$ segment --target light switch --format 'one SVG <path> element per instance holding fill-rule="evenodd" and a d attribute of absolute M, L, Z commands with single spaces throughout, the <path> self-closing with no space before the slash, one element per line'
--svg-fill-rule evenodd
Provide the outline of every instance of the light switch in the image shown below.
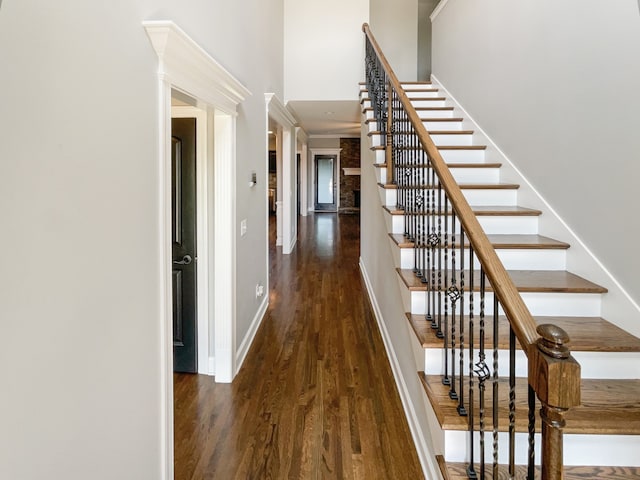
<path fill-rule="evenodd" d="M 240 231 L 241 236 L 245 236 L 247 232 L 247 220 L 245 219 L 241 220 Z"/>

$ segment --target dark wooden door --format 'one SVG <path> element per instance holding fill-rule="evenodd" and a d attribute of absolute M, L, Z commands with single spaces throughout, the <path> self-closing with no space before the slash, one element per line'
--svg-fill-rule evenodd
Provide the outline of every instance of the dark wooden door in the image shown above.
<path fill-rule="evenodd" d="M 174 371 L 197 373 L 196 271 L 196 180 L 195 176 L 196 162 L 196 118 L 173 118 L 172 123 L 172 249 L 173 269 L 172 273 L 173 295 L 173 337 Z"/>

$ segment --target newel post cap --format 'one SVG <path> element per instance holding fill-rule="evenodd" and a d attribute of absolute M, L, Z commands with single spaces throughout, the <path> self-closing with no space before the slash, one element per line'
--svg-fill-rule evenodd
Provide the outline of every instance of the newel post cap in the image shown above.
<path fill-rule="evenodd" d="M 568 346 L 570 343 L 570 338 L 566 331 L 556 325 L 548 324 L 542 324 L 538 326 L 536 330 L 540 337 L 537 341 L 537 346 L 541 351 L 554 358 L 562 359 L 570 357 L 570 350 Z"/>

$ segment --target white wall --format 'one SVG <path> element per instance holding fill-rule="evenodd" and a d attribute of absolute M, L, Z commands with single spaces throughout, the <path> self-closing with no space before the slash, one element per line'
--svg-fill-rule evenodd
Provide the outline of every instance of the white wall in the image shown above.
<path fill-rule="evenodd" d="M 385 56 L 401 81 L 415 81 L 417 77 L 418 37 L 418 0 L 370 0 L 370 27 Z"/>
<path fill-rule="evenodd" d="M 417 70 L 417 78 L 422 81 L 429 80 L 431 72 L 431 22 L 429 17 L 438 3 L 438 0 L 418 0 L 418 38 L 417 55 L 418 59 Z"/>
<path fill-rule="evenodd" d="M 284 53 L 285 103 L 292 100 L 353 100 L 357 99 L 358 83 L 364 79 L 363 62 L 364 43 L 361 26 L 369 19 L 369 0 L 351 0 L 347 2 L 339 0 L 328 0 L 321 2 L 313 0 L 284 0 L 285 16 Z"/>
<path fill-rule="evenodd" d="M 635 209 L 640 171 L 640 136 L 634 132 L 640 125 L 640 15 L 637 0 L 570 0 L 559 2 L 551 0 L 514 2 L 507 0 L 472 1 L 468 0 L 450 0 L 433 22 L 433 72 L 554 208 L 636 301 L 640 301 L 640 284 L 637 279 L 640 262 L 637 247 L 640 225 Z"/>
<path fill-rule="evenodd" d="M 240 7 L 234 2 L 151 0 L 105 3 L 70 0 L 55 2 L 23 0 L 3 2 L 0 12 L 0 63 L 4 65 L 0 83 L 0 198 L 0 248 L 4 254 L 0 290 L 0 377 L 3 383 L 0 404 L 0 478 L 27 480 L 44 478 L 157 480 L 161 478 L 160 409 L 160 249 L 158 180 L 158 101 L 157 58 L 141 25 L 142 20 L 172 19 L 254 93 L 240 106 L 237 124 L 237 218 L 248 218 L 248 236 L 237 239 L 237 342 L 242 340 L 259 307 L 254 294 L 257 281 L 266 282 L 266 131 L 264 92 L 283 94 L 282 27 L 282 0 L 248 0 Z M 258 186 L 250 190 L 247 184 L 251 170 L 259 174 Z"/>

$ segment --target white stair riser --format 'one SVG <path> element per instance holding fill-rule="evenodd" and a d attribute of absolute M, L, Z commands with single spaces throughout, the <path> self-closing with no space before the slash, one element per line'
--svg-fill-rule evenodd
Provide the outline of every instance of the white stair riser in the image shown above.
<path fill-rule="evenodd" d="M 402 86 L 405 91 L 409 91 L 418 89 L 433 88 L 438 88 L 430 83 L 401 83 Z"/>
<path fill-rule="evenodd" d="M 446 104 L 446 100 L 426 99 L 416 99 L 411 102 L 414 108 L 425 107 L 443 107 L 447 106 Z"/>
<path fill-rule="evenodd" d="M 454 168 L 450 168 L 450 171 L 457 182 L 462 183 L 497 183 L 499 180 L 499 168 Z M 376 169 L 378 183 L 386 184 L 387 182 L 386 168 L 382 169 Z M 422 168 L 419 174 L 426 175 L 426 169 Z"/>
<path fill-rule="evenodd" d="M 462 130 L 462 121 L 438 121 L 437 118 L 447 118 L 440 115 L 436 113 L 429 113 L 421 112 L 421 118 L 429 118 L 429 121 L 423 121 L 423 124 L 428 131 L 458 130 Z"/>
<path fill-rule="evenodd" d="M 473 206 L 515 206 L 517 203 L 517 189 L 462 189 L 462 192 L 468 203 Z M 387 189 L 380 187 L 385 193 L 383 200 L 385 206 L 393 206 L 397 205 L 398 193 L 398 189 Z M 444 205 L 444 197 L 440 200 Z"/>
<path fill-rule="evenodd" d="M 478 216 L 477 218 L 485 233 L 490 234 L 538 234 L 538 216 Z M 386 217 L 393 217 L 387 219 L 387 225 L 389 233 L 395 233 L 399 234 L 404 233 L 404 215 L 393 215 L 387 214 Z"/>
<path fill-rule="evenodd" d="M 485 160 L 485 150 L 444 150 L 440 149 L 440 154 L 443 159 L 446 163 L 483 163 Z"/>
<path fill-rule="evenodd" d="M 505 268 L 509 270 L 566 270 L 566 250 L 556 249 L 497 249 L 496 252 Z M 415 253 L 413 248 L 398 248 L 396 244 L 396 256 L 399 257 L 399 267 L 405 269 L 410 269 L 414 268 Z M 435 251 L 436 262 L 440 261 L 444 265 L 444 251 L 441 252 Z M 469 251 L 465 248 L 465 253 L 463 258 L 465 267 L 469 265 Z M 449 250 L 447 262 L 447 268 L 450 268 L 452 263 L 452 256 Z M 474 255 L 474 268 L 479 270 L 480 266 L 478 259 Z M 457 266 L 460 267 L 459 249 L 455 258 Z M 427 252 L 427 262 L 430 254 Z"/>
<path fill-rule="evenodd" d="M 500 168 L 460 168 L 450 167 L 450 171 L 457 182 L 462 183 L 498 183 L 500 176 Z"/>
<path fill-rule="evenodd" d="M 640 378 L 640 353 L 636 352 L 586 352 L 572 351 L 572 354 L 581 366 L 581 378 L 586 378 L 635 379 Z"/>
<path fill-rule="evenodd" d="M 570 434 L 564 433 L 563 457 L 565 465 L 585 465 L 640 466 L 640 436 L 624 435 L 596 435 Z M 461 431 L 444 431 L 445 448 L 444 455 L 446 462 L 465 462 L 469 460 L 468 446 L 469 440 L 467 432 Z M 516 464 L 526 465 L 528 456 L 528 437 L 526 433 L 516 433 Z M 499 432 L 499 449 L 498 453 L 499 463 L 507 463 L 509 457 L 508 450 L 508 432 Z M 491 426 L 487 424 L 485 435 L 485 461 L 490 469 L 492 460 L 492 435 L 490 430 Z M 540 446 L 540 434 L 536 434 L 536 464 L 539 464 Z M 476 459 L 479 455 L 479 433 L 476 432 L 474 439 Z"/>
<path fill-rule="evenodd" d="M 426 110 L 423 109 L 418 111 L 417 112 L 421 119 L 422 118 L 451 118 L 458 115 L 454 115 L 454 109 L 448 109 Z"/>
<path fill-rule="evenodd" d="M 406 92 L 409 99 L 413 101 L 415 99 L 427 98 L 438 97 L 443 97 L 443 93 L 437 90 L 435 91 L 417 91 L 407 90 Z"/>
<path fill-rule="evenodd" d="M 367 124 L 368 128 L 368 132 L 380 131 L 380 129 L 378 125 L 378 122 L 374 121 L 371 121 Z"/>
<path fill-rule="evenodd" d="M 468 146 L 473 145 L 473 134 L 436 134 L 430 136 L 435 144 L 441 146 Z M 372 146 L 377 146 L 384 145 L 386 141 L 383 135 L 379 133 L 370 136 Z M 397 135 L 396 138 L 400 141 L 408 141 L 411 137 L 408 135 Z"/>
<path fill-rule="evenodd" d="M 538 292 L 521 292 L 521 296 L 532 315 L 549 316 L 599 316 L 601 309 L 601 294 Z M 412 291 L 410 297 L 410 311 L 414 314 L 427 314 L 427 294 L 423 291 Z M 493 314 L 493 295 L 490 291 L 485 294 L 485 314 Z M 474 311 L 479 314 L 480 310 L 480 296 L 478 292 L 474 292 Z M 464 299 L 465 311 L 468 311 L 469 301 L 469 293 L 465 292 Z M 498 313 L 503 314 L 501 306 Z"/>
<path fill-rule="evenodd" d="M 384 138 L 382 134 L 374 134 L 369 137 L 371 146 L 380 146 L 385 144 L 385 142 Z"/>
<path fill-rule="evenodd" d="M 435 145 L 452 146 L 466 146 L 473 145 L 473 134 L 433 134 L 435 135 L 430 135 Z"/>
<path fill-rule="evenodd" d="M 636 379 L 640 374 L 640 353 L 600 352 L 590 352 L 572 351 L 572 355 L 581 365 L 581 378 L 586 379 L 612 378 L 621 379 Z M 444 374 L 445 354 L 444 348 L 426 348 L 425 353 L 424 372 L 429 375 L 440 375 Z M 498 375 L 504 378 L 509 375 L 509 352 L 505 350 L 498 350 Z M 528 376 L 528 367 L 526 355 L 520 350 L 516 350 L 516 376 L 524 378 Z M 487 338 L 485 354 L 485 361 L 491 373 L 493 372 L 493 351 L 491 347 L 491 339 Z M 463 374 L 468 376 L 469 368 L 468 350 L 463 361 Z M 457 351 L 454 357 L 456 376 L 459 371 L 459 356 Z M 474 351 L 473 365 L 479 362 L 478 350 L 477 347 Z M 451 351 L 449 351 L 447 361 L 451 369 Z M 486 322 L 492 321 L 491 317 L 487 317 Z M 477 378 L 473 379 L 477 387 Z M 467 332 L 465 341 L 469 340 Z M 459 342 L 458 334 L 455 342 Z M 480 319 L 476 318 L 476 324 Z"/>
<path fill-rule="evenodd" d="M 429 348 L 425 350 L 425 359 L 424 372 L 428 375 L 444 375 L 445 353 L 444 347 L 441 349 Z M 504 378 L 509 376 L 509 352 L 506 350 L 498 350 L 498 373 L 499 377 Z M 517 349 L 516 354 L 516 377 L 527 377 L 527 358 L 523 351 Z M 491 375 L 493 372 L 493 351 L 491 347 L 491 339 L 487 339 L 485 354 L 485 361 Z M 465 396 L 467 398 L 469 365 L 468 351 L 465 351 L 465 356 L 463 359 L 463 375 L 468 378 L 464 381 L 465 387 Z M 454 358 L 453 363 L 455 367 L 456 383 L 456 390 L 459 390 L 459 381 L 460 361 L 459 351 L 456 351 L 453 356 Z M 450 375 L 452 362 L 451 355 L 451 351 L 449 349 L 446 361 L 448 363 Z M 478 351 L 474 351 L 474 369 L 479 360 Z M 492 387 L 489 379 L 485 384 L 488 389 Z M 474 383 L 478 386 L 478 379 L 474 376 Z M 456 343 L 459 342 L 458 332 L 456 335 Z M 468 334 L 464 339 L 468 342 Z"/>
<path fill-rule="evenodd" d="M 376 150 L 375 153 L 375 163 L 380 164 L 385 163 L 386 159 L 385 156 L 386 154 L 384 150 Z"/>

